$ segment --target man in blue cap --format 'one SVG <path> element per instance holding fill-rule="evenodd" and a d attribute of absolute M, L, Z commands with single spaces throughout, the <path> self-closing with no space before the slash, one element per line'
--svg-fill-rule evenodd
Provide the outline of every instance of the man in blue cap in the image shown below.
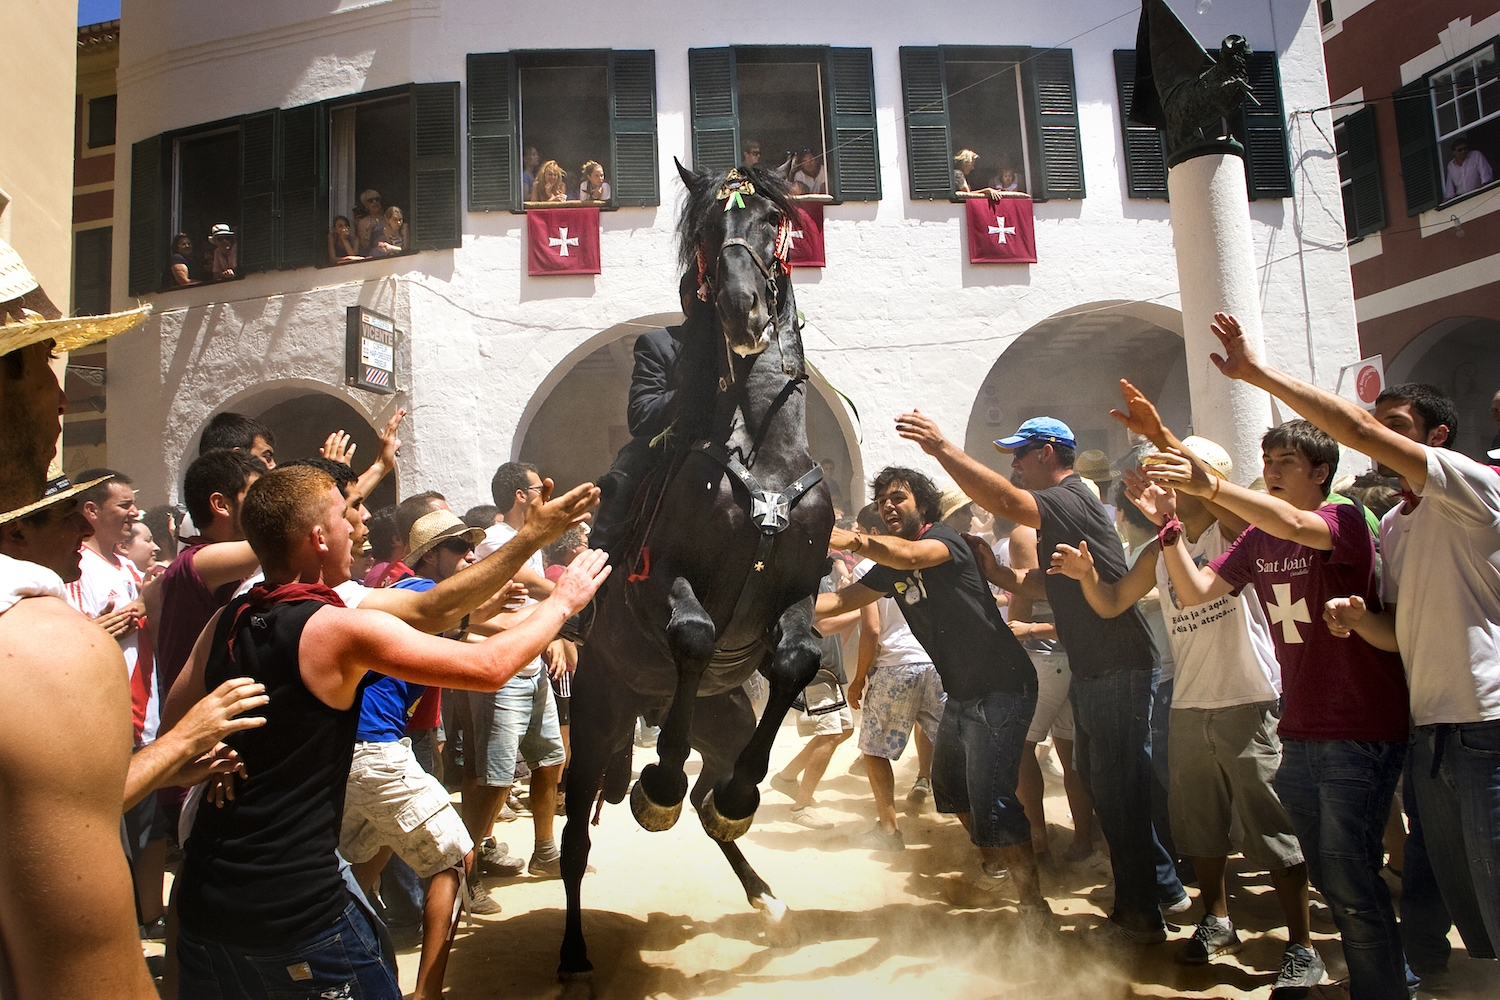
<path fill-rule="evenodd" d="M 1155 684 L 1154 651 L 1149 629 L 1140 611 L 1134 607 L 1114 619 L 1102 619 L 1089 605 L 1078 582 L 1039 569 L 1016 571 L 998 565 L 982 545 L 981 566 L 991 583 L 1050 603 L 1073 673 L 1070 695 L 1076 720 L 1075 767 L 1086 783 L 1110 847 L 1116 890 L 1114 912 L 1094 934 L 1108 944 L 1152 944 L 1166 940 L 1161 906 L 1174 913 L 1187 907 L 1187 895 L 1152 827 L 1150 716 Z M 1077 441 L 1066 423 L 1046 416 L 1027 420 L 1010 436 L 993 442 L 999 451 L 1010 454 L 1022 485 L 1017 486 L 946 439 L 932 419 L 914 410 L 897 418 L 897 432 L 937 459 L 962 490 L 989 512 L 1039 530 L 1039 551 L 1043 564 L 1060 543 L 1075 546 L 1085 539 L 1096 555 L 1100 579 L 1117 580 L 1127 571 L 1122 545 L 1104 505 L 1073 468 Z"/>

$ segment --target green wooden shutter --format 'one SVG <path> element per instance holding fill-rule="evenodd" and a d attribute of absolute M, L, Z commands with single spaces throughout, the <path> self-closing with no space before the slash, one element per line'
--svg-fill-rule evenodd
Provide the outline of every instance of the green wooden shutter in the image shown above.
<path fill-rule="evenodd" d="M 954 192 L 953 164 L 942 56 L 939 47 L 900 47 L 900 53 L 910 195 L 913 200 L 950 200 Z"/>
<path fill-rule="evenodd" d="M 518 103 L 517 72 L 514 55 L 510 53 L 485 53 L 467 55 L 468 151 L 469 211 L 521 210 L 520 157 L 517 147 Z"/>
<path fill-rule="evenodd" d="M 324 137 L 327 112 L 322 104 L 312 104 L 280 112 L 277 117 L 277 178 L 276 247 L 277 265 L 281 270 L 312 266 L 322 262 L 326 255 L 327 206 L 326 153 Z"/>
<path fill-rule="evenodd" d="M 1113 52 L 1126 173 L 1128 198 L 1168 199 L 1168 190 L 1164 132 L 1158 128 L 1133 124 L 1128 117 L 1134 96 L 1136 67 L 1136 53 L 1133 48 Z"/>
<path fill-rule="evenodd" d="M 1034 50 L 1022 73 L 1023 89 L 1029 111 L 1027 123 L 1032 165 L 1033 197 L 1038 201 L 1053 199 L 1082 199 L 1086 196 L 1072 51 L 1067 49 Z"/>
<path fill-rule="evenodd" d="M 166 187 L 164 167 L 169 159 L 163 152 L 165 143 L 161 135 L 133 143 L 131 154 L 131 186 L 130 201 L 128 294 L 135 295 L 158 291 L 166 268 L 167 226 L 164 191 Z"/>
<path fill-rule="evenodd" d="M 277 111 L 268 111 L 243 117 L 240 129 L 241 151 L 240 229 L 237 241 L 237 262 L 240 275 L 273 269 L 276 262 L 276 162 L 275 150 Z"/>
<path fill-rule="evenodd" d="M 828 84 L 825 90 L 832 140 L 828 153 L 829 192 L 835 201 L 877 201 L 882 197 L 877 133 L 872 51 L 868 48 L 834 48 L 827 49 L 825 67 Z"/>
<path fill-rule="evenodd" d="M 455 248 L 461 245 L 461 202 L 459 131 L 459 84 L 455 82 L 412 85 L 411 150 L 412 206 L 407 221 L 410 232 L 410 250 Z"/>
<path fill-rule="evenodd" d="M 1424 77 L 1395 91 L 1393 103 L 1407 215 L 1414 216 L 1437 205 L 1442 199 L 1442 184 L 1429 81 Z"/>
<path fill-rule="evenodd" d="M 1293 193 L 1285 117 L 1276 55 L 1272 52 L 1258 51 L 1251 54 L 1248 71 L 1252 92 L 1258 105 L 1247 99 L 1242 105 L 1238 122 L 1232 131 L 1245 147 L 1245 164 L 1249 199 L 1293 197 Z"/>
<path fill-rule="evenodd" d="M 609 58 L 610 112 L 612 155 L 611 197 L 614 204 L 621 206 L 652 206 L 660 204 L 658 165 L 655 58 L 652 50 L 611 51 Z"/>
<path fill-rule="evenodd" d="M 110 313 L 113 227 L 106 226 L 78 232 L 75 237 L 73 302 L 71 315 L 101 315 Z"/>
<path fill-rule="evenodd" d="M 734 49 L 727 48 L 689 49 L 689 68 L 692 121 L 693 169 L 700 171 L 728 169 L 740 164 L 739 135 L 736 86 L 736 65 Z"/>
<path fill-rule="evenodd" d="M 1339 152 L 1347 154 L 1343 163 L 1345 184 L 1343 190 L 1347 235 L 1352 239 L 1383 229 L 1387 222 L 1383 198 L 1383 185 L 1380 168 L 1374 106 L 1367 106 L 1341 120 L 1337 125 Z"/>

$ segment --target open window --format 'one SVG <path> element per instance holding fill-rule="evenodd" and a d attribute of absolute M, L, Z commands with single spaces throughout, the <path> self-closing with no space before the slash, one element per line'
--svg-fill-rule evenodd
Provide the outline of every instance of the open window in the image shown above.
<path fill-rule="evenodd" d="M 1367 106 L 1335 122 L 1334 132 L 1344 209 L 1347 237 L 1351 242 L 1385 227 L 1386 221 L 1375 119 L 1375 108 Z"/>
<path fill-rule="evenodd" d="M 900 48 L 906 122 L 908 173 L 912 199 L 950 200 L 961 190 L 993 187 L 1027 191 L 1037 200 L 1084 198 L 1085 190 L 1072 52 L 1065 49 L 1034 49 L 1016 46 L 928 46 Z"/>
<path fill-rule="evenodd" d="M 133 144 L 131 163 L 129 292 L 134 295 L 177 287 L 171 256 L 178 252 L 175 234 L 187 233 L 199 264 L 212 227 L 222 223 L 234 231 L 235 277 L 262 271 L 330 264 L 330 235 L 337 215 L 355 220 L 360 192 L 379 191 L 383 209 L 395 205 L 403 211 L 390 244 L 399 248 L 383 254 L 455 247 L 460 244 L 458 83 L 410 85 L 286 109 L 272 110 L 153 137 Z M 363 211 L 373 225 L 373 205 L 366 202 Z"/>
<path fill-rule="evenodd" d="M 1500 161 L 1500 67 L 1496 64 L 1500 39 L 1491 39 L 1394 92 L 1394 108 L 1404 191 L 1408 216 L 1469 196 L 1496 183 L 1495 164 Z"/>
<path fill-rule="evenodd" d="M 654 52 L 647 50 L 548 50 L 474 54 L 468 56 L 469 211 L 523 211 L 527 203 L 561 199 L 578 203 L 585 182 L 589 201 L 607 207 L 659 205 Z M 545 193 L 535 190 L 538 167 L 555 162 L 563 172 L 562 184 Z M 584 167 L 597 165 L 599 173 L 591 179 L 583 176 Z"/>
<path fill-rule="evenodd" d="M 748 162 L 780 171 L 805 194 L 827 196 L 834 201 L 872 201 L 881 198 L 871 49 L 813 46 L 740 46 L 689 50 L 694 167 L 721 170 Z"/>

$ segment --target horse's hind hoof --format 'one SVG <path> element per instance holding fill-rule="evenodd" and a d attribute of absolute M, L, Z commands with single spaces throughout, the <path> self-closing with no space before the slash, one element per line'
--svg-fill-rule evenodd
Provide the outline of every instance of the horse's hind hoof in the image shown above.
<path fill-rule="evenodd" d="M 650 832 L 661 832 L 671 829 L 679 819 L 682 811 L 682 800 L 671 806 L 659 805 L 651 800 L 639 779 L 631 787 L 630 798 L 631 811 L 640 826 Z"/>
<path fill-rule="evenodd" d="M 791 912 L 785 903 L 767 893 L 754 899 L 752 903 L 761 914 L 768 946 L 775 948 L 797 948 L 800 944 L 800 933 L 797 928 Z"/>
<path fill-rule="evenodd" d="M 559 1000 L 594 1000 L 595 994 L 591 970 L 576 972 L 560 972 L 558 977 L 561 988 Z"/>
<path fill-rule="evenodd" d="M 751 827 L 754 816 L 753 812 L 741 819 L 731 819 L 723 816 L 718 810 L 715 804 L 713 791 L 710 790 L 698 810 L 703 827 L 710 837 L 716 840 L 726 842 L 733 841 L 744 835 Z"/>

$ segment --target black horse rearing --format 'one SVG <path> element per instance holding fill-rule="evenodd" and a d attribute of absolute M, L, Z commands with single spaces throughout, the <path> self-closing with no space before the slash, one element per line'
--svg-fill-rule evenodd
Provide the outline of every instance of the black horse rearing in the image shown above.
<path fill-rule="evenodd" d="M 752 903 L 765 915 L 768 938 L 781 945 L 796 941 L 786 908 L 747 863 L 734 840 L 750 828 L 775 735 L 792 702 L 819 669 L 819 649 L 813 630 L 813 602 L 824 567 L 833 516 L 830 497 L 806 445 L 805 369 L 791 281 L 785 262 L 791 206 L 782 180 L 755 168 L 713 174 L 692 172 L 678 166 L 688 194 L 679 225 L 683 264 L 696 272 L 701 294 L 714 308 L 695 309 L 684 351 L 712 351 L 712 383 L 679 387 L 679 399 L 700 400 L 700 421 L 680 411 L 676 450 L 662 491 L 648 501 L 625 558 L 601 591 L 589 642 L 582 648 L 572 693 L 572 754 L 567 782 L 567 822 L 561 839 L 568 914 L 558 974 L 568 980 L 590 973 L 581 920 L 581 884 L 590 850 L 589 814 L 599 796 L 618 803 L 629 780 L 632 732 L 637 713 L 663 718 L 656 763 L 645 767 L 630 794 L 632 812 L 646 830 L 666 830 L 676 822 L 689 789 L 683 767 L 691 748 L 701 753 L 704 765 L 690 797 L 707 832 L 724 852 Z M 758 727 L 743 684 L 758 669 L 769 680 L 770 700 Z"/>

